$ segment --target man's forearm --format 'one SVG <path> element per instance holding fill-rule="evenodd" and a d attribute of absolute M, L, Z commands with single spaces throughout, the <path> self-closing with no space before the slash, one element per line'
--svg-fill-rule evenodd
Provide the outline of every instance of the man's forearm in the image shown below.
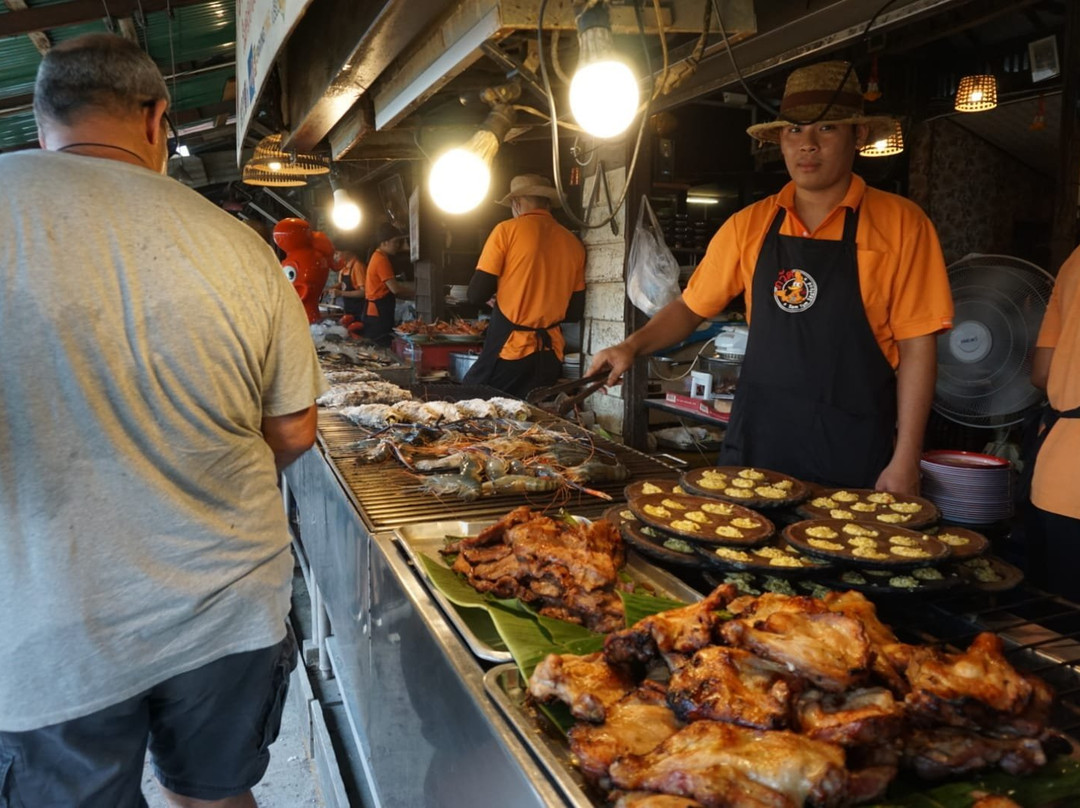
<path fill-rule="evenodd" d="M 627 337 L 624 344 L 633 349 L 635 356 L 648 355 L 674 344 L 686 338 L 703 322 L 704 318 L 693 312 L 679 297 L 660 311 L 644 326 Z"/>
<path fill-rule="evenodd" d="M 894 458 L 901 458 L 917 462 L 921 454 L 926 426 L 933 399 L 937 366 L 937 348 L 935 335 L 928 335 L 899 341 L 900 361 L 897 370 L 897 436 Z"/>

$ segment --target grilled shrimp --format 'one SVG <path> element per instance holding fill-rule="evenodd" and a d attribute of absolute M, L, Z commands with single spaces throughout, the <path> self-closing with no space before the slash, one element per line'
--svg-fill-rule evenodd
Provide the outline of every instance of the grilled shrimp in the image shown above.
<path fill-rule="evenodd" d="M 453 496 L 466 501 L 472 501 L 478 498 L 482 492 L 481 482 L 473 476 L 444 474 L 427 476 L 420 479 L 420 490 L 425 493 L 429 493 L 438 498 Z"/>

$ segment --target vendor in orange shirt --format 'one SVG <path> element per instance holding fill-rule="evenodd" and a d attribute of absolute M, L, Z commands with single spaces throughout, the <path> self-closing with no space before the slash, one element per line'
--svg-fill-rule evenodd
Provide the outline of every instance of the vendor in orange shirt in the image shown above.
<path fill-rule="evenodd" d="M 1080 603 L 1080 577 L 1076 574 L 1080 564 L 1080 478 L 1077 474 L 1077 459 L 1080 455 L 1080 249 L 1076 249 L 1066 261 L 1060 270 L 1037 340 L 1031 379 L 1032 384 L 1048 391 L 1049 408 L 1043 415 L 1040 447 L 1035 459 L 1028 521 L 1028 538 L 1031 549 L 1031 576 L 1035 583 Z"/>
<path fill-rule="evenodd" d="M 392 330 L 395 324 L 395 305 L 398 297 L 410 299 L 414 296 L 414 284 L 396 279 L 390 258 L 403 248 L 404 234 L 388 222 L 382 222 L 378 227 L 376 234 L 377 246 L 369 258 L 365 278 L 365 295 L 367 302 L 364 319 L 364 336 L 379 345 L 389 346 L 392 338 Z"/>
<path fill-rule="evenodd" d="M 751 137 L 779 144 L 791 181 L 780 192 L 736 213 L 719 229 L 684 293 L 623 342 L 596 354 L 589 372 L 610 368 L 608 384 L 614 384 L 637 356 L 650 354 L 688 336 L 705 318 L 718 314 L 737 294 L 745 292 L 749 339 L 720 463 L 766 467 L 829 486 L 865 487 L 905 494 L 917 493 L 922 443 L 936 378 L 936 334 L 952 326 L 953 305 L 940 246 L 933 225 L 915 203 L 869 186 L 852 171 L 859 147 L 893 131 L 893 119 L 864 115 L 858 79 L 845 62 L 828 62 L 795 70 L 788 78 L 778 120 L 749 127 Z"/>
<path fill-rule="evenodd" d="M 468 301 L 480 306 L 495 296 L 495 303 L 481 354 L 463 380 L 469 384 L 486 384 L 512 395 L 524 397 L 530 390 L 555 383 L 560 376 L 565 341 L 558 323 L 580 320 L 584 311 L 584 281 L 585 248 L 577 237 L 553 219 L 550 208 L 559 206 L 558 193 L 547 178 L 532 173 L 513 177 L 508 195 L 498 202 L 511 208 L 514 217 L 497 225 L 487 239 L 468 289 Z"/>
<path fill-rule="evenodd" d="M 362 319 L 366 310 L 365 287 L 366 266 L 353 251 L 341 251 L 341 257 L 344 265 L 340 272 L 339 281 L 332 290 L 342 298 L 344 311 L 343 324 L 353 333 L 358 334 L 362 333 Z"/>

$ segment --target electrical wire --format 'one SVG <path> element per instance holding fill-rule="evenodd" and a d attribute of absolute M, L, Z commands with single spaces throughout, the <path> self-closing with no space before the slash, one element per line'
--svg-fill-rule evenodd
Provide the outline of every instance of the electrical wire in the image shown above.
<path fill-rule="evenodd" d="M 650 373 L 663 381 L 677 381 L 682 379 L 689 375 L 693 370 L 698 360 L 703 354 L 706 349 L 714 345 L 714 339 L 710 338 L 705 340 L 701 347 L 695 355 L 693 359 L 689 361 L 689 365 L 686 371 L 678 375 L 668 377 L 660 373 L 656 372 L 657 368 L 653 364 L 655 357 L 649 357 L 650 365 Z"/>
<path fill-rule="evenodd" d="M 611 214 L 596 224 L 585 222 L 570 209 L 562 183 L 560 169 L 559 124 L 556 113 L 556 104 L 544 55 L 543 22 L 548 0 L 541 0 L 538 12 L 537 33 L 536 37 L 543 85 L 551 112 L 549 118 L 552 131 L 552 156 L 554 185 L 560 202 L 566 215 L 578 226 L 587 229 L 597 229 L 608 225 L 612 222 L 623 205 L 631 185 L 630 181 L 638 159 L 647 121 L 647 113 L 642 115 L 633 152 L 622 191 L 616 204 L 611 205 Z M 603 0 L 595 0 L 589 6 L 593 5 Z M 594 181 L 599 182 L 601 178 L 597 177 Z"/>
<path fill-rule="evenodd" d="M 660 4 L 660 0 L 653 0 L 654 11 L 656 18 L 657 30 L 662 52 L 662 70 L 660 80 L 653 85 L 652 100 L 655 100 L 666 85 L 669 68 L 669 55 L 666 37 L 663 27 L 662 14 Z"/>
<path fill-rule="evenodd" d="M 717 19 L 723 41 L 733 69 L 744 91 L 751 100 L 764 111 L 773 116 L 778 115 L 778 110 L 772 105 L 762 100 L 750 90 L 737 63 L 728 37 L 723 22 L 718 0 L 711 0 Z M 818 116 L 808 121 L 791 121 L 792 125 L 807 126 L 824 120 L 829 111 L 837 100 L 854 68 L 854 62 L 849 60 L 847 69 L 829 101 Z M 897 0 L 887 0 L 868 21 L 861 38 L 865 41 L 869 41 L 869 33 L 877 19 L 887 8 Z"/>

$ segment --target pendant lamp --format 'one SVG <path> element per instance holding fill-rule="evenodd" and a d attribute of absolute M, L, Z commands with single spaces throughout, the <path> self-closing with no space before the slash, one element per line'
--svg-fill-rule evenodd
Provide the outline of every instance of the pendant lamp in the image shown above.
<path fill-rule="evenodd" d="M 868 143 L 859 149 L 859 154 L 866 157 L 881 157 L 892 156 L 903 152 L 904 144 L 901 125 L 899 120 L 894 120 L 894 129 L 892 133 Z"/>
<path fill-rule="evenodd" d="M 997 85 L 995 77 L 989 74 L 963 76 L 957 90 L 954 107 L 956 111 L 965 112 L 978 112 L 994 109 L 997 105 Z"/>

